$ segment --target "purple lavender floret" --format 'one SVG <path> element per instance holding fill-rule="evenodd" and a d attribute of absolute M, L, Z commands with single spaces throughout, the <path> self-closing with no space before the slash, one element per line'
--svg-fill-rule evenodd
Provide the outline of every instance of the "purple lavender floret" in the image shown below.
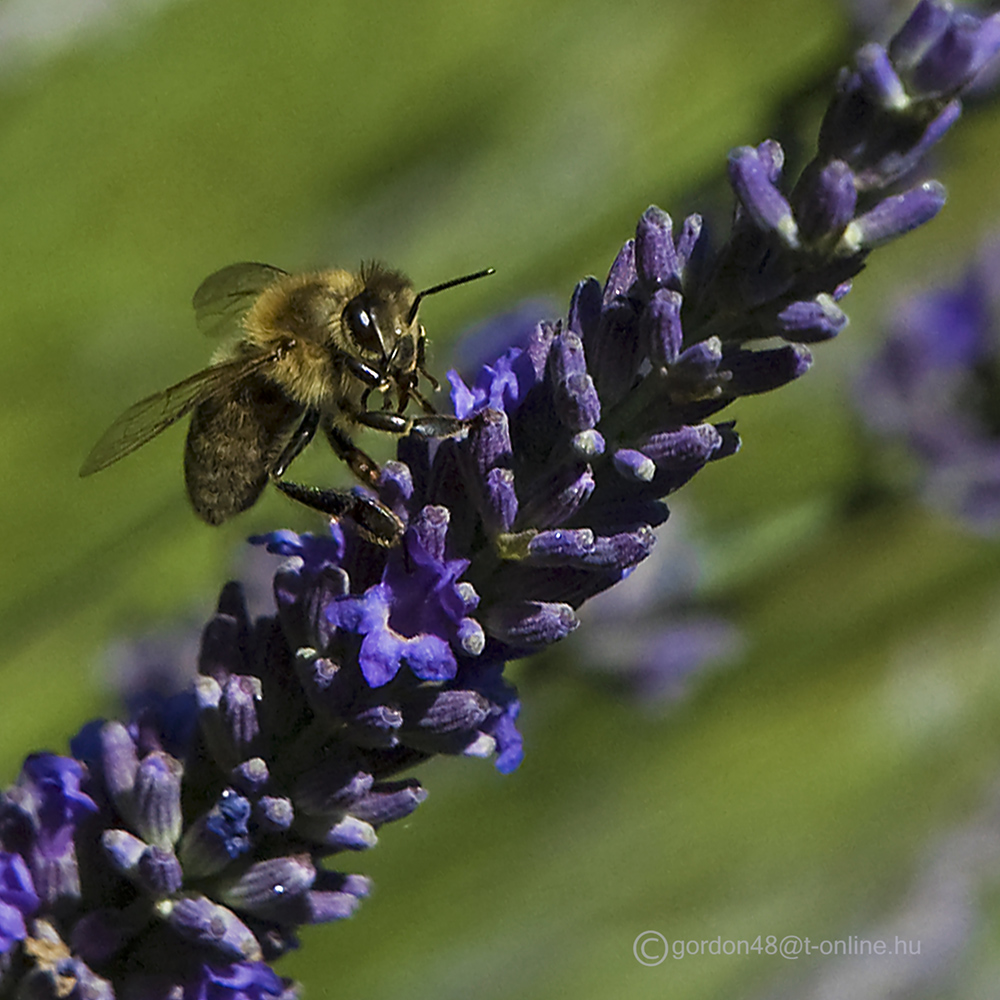
<path fill-rule="evenodd" d="M 987 534 L 1000 532 L 1000 293 L 1000 243 L 994 241 L 983 248 L 960 282 L 918 294 L 903 302 L 891 318 L 888 339 L 858 381 L 857 403 L 868 425 L 884 438 L 902 442 L 915 459 L 918 490 L 928 504 L 957 518 L 973 530 Z"/>
<path fill-rule="evenodd" d="M 30 870 L 21 855 L 0 851 L 0 954 L 7 954 L 17 942 L 22 941 L 27 937 L 27 922 L 37 911 L 41 902 L 34 888 Z"/>
<path fill-rule="evenodd" d="M 664 500 L 707 465 L 734 454 L 740 446 L 732 421 L 713 418 L 738 397 L 770 391 L 804 375 L 812 361 L 805 344 L 831 339 L 846 325 L 840 305 L 872 249 L 930 219 L 944 201 L 939 184 L 897 185 L 957 117 L 957 92 L 997 46 L 997 17 L 976 21 L 925 1 L 887 50 L 863 49 L 857 69 L 844 73 L 821 134 L 820 154 L 794 186 L 785 184 L 781 146 L 769 141 L 732 152 L 728 170 L 738 203 L 728 241 L 713 248 L 695 215 L 678 226 L 655 206 L 645 212 L 602 283 L 589 277 L 574 289 L 565 321 L 541 323 L 509 349 L 470 380 L 449 375 L 460 432 L 441 440 L 412 433 L 384 467 L 378 495 L 406 528 L 398 544 L 382 548 L 342 523 L 317 536 L 278 531 L 256 540 L 284 559 L 274 576 L 275 613 L 251 618 L 240 585 L 227 584 L 202 635 L 196 683 L 183 695 L 140 698 L 129 722 L 90 722 L 72 743 L 73 758 L 35 755 L 0 801 L 0 986 L 41 996 L 267 999 L 289 995 L 292 988 L 267 965 L 296 946 L 300 926 L 347 918 L 369 891 L 367 878 L 326 866 L 328 858 L 373 847 L 380 826 L 410 815 L 427 795 L 409 770 L 437 753 L 491 758 L 505 774 L 522 761 L 518 694 L 503 675 L 507 662 L 543 649 L 575 632 L 582 604 L 619 583 L 648 557 L 669 510 Z"/>

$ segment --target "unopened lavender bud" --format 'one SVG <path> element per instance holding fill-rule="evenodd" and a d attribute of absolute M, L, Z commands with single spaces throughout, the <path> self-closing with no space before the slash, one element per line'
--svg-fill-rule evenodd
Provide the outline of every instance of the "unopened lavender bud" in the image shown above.
<path fill-rule="evenodd" d="M 184 880 L 184 873 L 178 860 L 173 851 L 167 848 L 152 846 L 145 849 L 138 861 L 135 871 L 135 880 L 147 895 L 157 898 L 168 896 L 180 890 Z"/>
<path fill-rule="evenodd" d="M 485 506 L 483 514 L 492 533 L 498 533 L 510 530 L 517 516 L 518 500 L 515 488 L 514 474 L 511 470 L 503 468 L 490 469 L 486 475 L 485 486 Z"/>
<path fill-rule="evenodd" d="M 231 768 L 253 754 L 259 730 L 256 708 L 262 693 L 260 679 L 250 675 L 234 675 L 226 678 L 221 685 L 210 677 L 200 676 L 195 680 L 195 689 L 201 713 L 199 718 L 203 734 L 213 755 L 221 766 Z"/>
<path fill-rule="evenodd" d="M 133 739 L 124 725 L 116 721 L 105 723 L 100 733 L 102 771 L 110 793 L 120 811 L 132 794 L 139 765 L 138 757 Z"/>
<path fill-rule="evenodd" d="M 593 428 L 600 421 L 601 409 L 600 399 L 591 376 L 586 373 L 578 373 L 569 376 L 562 384 L 556 387 L 556 397 L 555 401 L 556 411 L 562 423 L 573 433 Z"/>
<path fill-rule="evenodd" d="M 946 195 L 944 187 L 936 181 L 927 181 L 902 194 L 885 198 L 871 210 L 850 223 L 845 230 L 838 246 L 838 251 L 843 254 L 854 254 L 881 246 L 929 221 L 938 213 L 945 203 Z"/>
<path fill-rule="evenodd" d="M 686 469 L 692 466 L 700 467 L 706 463 L 721 444 L 722 435 L 712 424 L 698 424 L 650 436 L 642 445 L 643 452 L 653 460 L 658 468 L 673 469 Z"/>
<path fill-rule="evenodd" d="M 222 699 L 222 687 L 215 679 L 209 676 L 201 675 L 195 678 L 194 685 L 197 706 L 201 712 L 218 709 Z"/>
<path fill-rule="evenodd" d="M 683 402 L 687 400 L 698 400 L 720 395 L 729 376 L 727 372 L 719 370 L 723 355 L 722 341 L 717 337 L 711 337 L 684 350 L 668 371 L 670 396 L 677 402 Z"/>
<path fill-rule="evenodd" d="M 488 470 L 500 466 L 507 467 L 512 454 L 508 418 L 506 412 L 495 410 L 485 410 L 474 424 L 469 436 L 471 452 L 480 475 L 484 477 Z"/>
<path fill-rule="evenodd" d="M 357 798 L 365 794 L 372 786 L 374 780 L 372 774 L 356 769 L 351 760 L 334 765 L 320 764 L 302 774 L 296 783 L 292 798 L 297 810 L 311 815 L 328 815 L 349 809 Z"/>
<path fill-rule="evenodd" d="M 588 372 L 582 339 L 572 332 L 565 332 L 554 338 L 549 358 L 549 370 L 554 390 L 554 404 L 556 412 L 563 424 L 573 432 L 593 428 L 600 419 L 601 406 L 594 384 Z"/>
<path fill-rule="evenodd" d="M 796 249 L 799 243 L 798 229 L 789 203 L 778 190 L 770 175 L 769 165 L 754 147 L 742 147 L 730 153 L 729 174 L 732 186 L 744 207 L 759 227 L 776 233 L 789 248 Z"/>
<path fill-rule="evenodd" d="M 829 239 L 838 237 L 854 216 L 857 204 L 857 187 L 853 171 L 846 163 L 837 158 L 823 166 L 821 170 L 807 173 L 796 187 L 794 196 L 796 217 L 803 240 L 808 245 L 826 246 Z"/>
<path fill-rule="evenodd" d="M 974 78 L 980 69 L 995 56 L 1000 46 L 1000 17 L 994 15 L 981 21 L 977 16 L 954 16 L 943 34 L 932 44 L 909 74 L 907 83 L 911 91 L 921 96 L 936 97 L 952 94 Z"/>
<path fill-rule="evenodd" d="M 378 705 L 362 710 L 349 719 L 349 723 L 353 738 L 360 747 L 391 747 L 398 744 L 398 731 L 403 723 L 403 717 L 399 708 L 383 705 Z"/>
<path fill-rule="evenodd" d="M 435 559 L 440 560 L 444 558 L 447 533 L 450 520 L 450 511 L 444 506 L 425 506 L 411 524 L 411 529 L 419 543 L 427 554 Z"/>
<path fill-rule="evenodd" d="M 740 351 L 730 357 L 727 362 L 731 376 L 730 389 L 734 394 L 744 396 L 770 391 L 804 375 L 812 365 L 812 355 L 804 346 L 790 345 L 783 348 L 759 351 Z"/>
<path fill-rule="evenodd" d="M 269 859 L 253 864 L 236 879 L 220 883 L 217 889 L 219 901 L 238 911 L 265 919 L 275 916 L 288 907 L 289 901 L 301 895 L 311 888 L 316 880 L 316 869 L 307 853 Z"/>
<path fill-rule="evenodd" d="M 320 657 L 313 647 L 301 647 L 295 651 L 294 669 L 311 703 L 316 704 L 321 702 L 325 694 L 332 686 L 340 670 L 339 664 L 327 657 Z"/>
<path fill-rule="evenodd" d="M 526 494 L 520 506 L 519 515 L 520 523 L 543 529 L 558 526 L 570 519 L 589 499 L 596 486 L 593 471 L 590 465 L 573 464 L 560 467 L 541 480 L 533 484 L 531 492 Z"/>
<path fill-rule="evenodd" d="M 216 952 L 232 960 L 260 961 L 263 957 L 259 943 L 247 926 L 228 908 L 215 903 L 200 894 L 176 900 L 165 900 L 157 905 L 157 913 L 182 939 Z"/>
<path fill-rule="evenodd" d="M 259 734 L 260 728 L 257 712 L 257 703 L 262 699 L 262 688 L 260 679 L 251 675 L 236 675 L 229 678 L 223 688 L 223 699 L 221 704 L 231 745 L 235 755 L 242 758 L 249 753 Z"/>
<path fill-rule="evenodd" d="M 327 870 L 320 870 L 318 874 L 314 889 L 318 891 L 338 891 L 347 893 L 359 899 L 367 898 L 371 892 L 372 884 L 371 879 L 364 875 L 338 872 Z"/>
<path fill-rule="evenodd" d="M 611 267 L 603 289 L 603 305 L 608 306 L 617 299 L 627 297 L 637 279 L 637 271 L 635 261 L 635 247 L 634 240 L 628 240 L 622 247 Z"/>
<path fill-rule="evenodd" d="M 580 529 L 556 529 L 540 532 L 531 539 L 528 545 L 528 556 L 532 562 L 542 565 L 561 565 L 582 560 L 593 549 L 595 538 L 593 530 L 589 528 Z"/>
<path fill-rule="evenodd" d="M 636 268 L 639 278 L 649 294 L 662 287 L 671 287 L 678 279 L 680 269 L 672 234 L 672 221 L 669 215 L 656 206 L 650 206 L 641 216 L 636 230 L 635 245 Z"/>
<path fill-rule="evenodd" d="M 244 634 L 245 624 L 239 615 L 219 613 L 209 620 L 203 631 L 198 664 L 200 674 L 212 677 L 222 684 L 230 674 L 240 672 L 244 667 L 241 650 L 241 641 Z M 227 593 L 223 598 L 224 602 L 231 599 Z M 233 594 L 231 598 L 236 599 L 237 595 Z"/>
<path fill-rule="evenodd" d="M 654 364 L 660 367 L 668 366 L 674 363 L 682 347 L 683 337 L 680 315 L 683 298 L 678 292 L 666 289 L 658 289 L 646 306 L 641 320 L 645 337 L 649 344 L 650 355 Z"/>
<path fill-rule="evenodd" d="M 74 843 L 70 840 L 61 850 L 49 852 L 35 851 L 29 859 L 35 888 L 40 899 L 46 903 L 53 903 L 60 900 L 77 900 L 81 893 L 80 871 Z"/>
<path fill-rule="evenodd" d="M 295 817 L 293 804 L 287 797 L 263 796 L 254 805 L 254 814 L 258 828 L 263 833 L 280 833 L 290 829 Z"/>
<path fill-rule="evenodd" d="M 766 139 L 757 146 L 754 150 L 765 172 L 767 179 L 773 184 L 777 185 L 782 176 L 785 162 L 784 148 L 774 139 Z"/>
<path fill-rule="evenodd" d="M 617 472 L 625 479 L 637 482 L 651 482 L 656 472 L 656 464 L 644 454 L 636 449 L 623 448 L 617 450 L 613 457 L 614 466 Z"/>
<path fill-rule="evenodd" d="M 599 283 L 596 279 L 591 277 L 579 282 L 574 291 L 569 308 L 567 328 L 583 338 L 591 336 L 596 332 L 600 318 L 602 298 L 602 291 Z"/>
<path fill-rule="evenodd" d="M 483 623 L 488 633 L 513 647 L 529 649 L 545 646 L 564 638 L 578 627 L 579 622 L 572 608 L 566 604 L 555 602 L 525 601 L 512 601 L 494 605 L 489 611 L 486 619 Z"/>
<path fill-rule="evenodd" d="M 587 460 L 597 457 L 603 454 L 605 450 L 605 442 L 603 436 L 595 429 L 588 429 L 575 434 L 571 440 L 570 445 L 572 452 L 580 459 Z"/>
<path fill-rule="evenodd" d="M 325 923 L 348 918 L 353 915 L 360 903 L 359 899 L 352 894 L 341 892 L 323 892 L 311 891 L 304 896 L 308 907 L 306 918 L 307 923 L 316 924 Z"/>
<path fill-rule="evenodd" d="M 457 690 L 440 691 L 418 721 L 417 725 L 425 730 L 442 733 L 476 728 L 489 714 L 489 702 L 477 692 Z"/>
<path fill-rule="evenodd" d="M 680 272 L 680 278 L 684 278 L 684 271 L 687 266 L 702 232 L 703 220 L 699 214 L 692 214 L 685 218 L 680 235 L 676 242 L 676 250 Z"/>
<path fill-rule="evenodd" d="M 184 768 L 180 761 L 163 751 L 155 751 L 143 757 L 137 772 L 132 805 L 132 821 L 137 832 L 147 843 L 163 847 L 172 847 L 180 837 L 183 821 L 181 806 L 181 784 Z"/>
<path fill-rule="evenodd" d="M 892 61 L 902 69 L 907 70 L 915 66 L 941 37 L 949 25 L 951 17 L 951 5 L 941 3 L 936 0 L 920 0 L 903 25 L 891 39 L 888 51 Z"/>
<path fill-rule="evenodd" d="M 847 316 L 836 304 L 830 295 L 821 292 L 812 300 L 795 302 L 788 305 L 777 315 L 777 328 L 781 335 L 789 340 L 806 343 L 812 343 L 830 339 L 838 334 L 847 325 Z"/>
<path fill-rule="evenodd" d="M 389 461 L 383 464 L 379 484 L 379 492 L 383 502 L 393 509 L 405 504 L 413 495 L 414 485 L 411 471 L 405 463 L 394 461 Z"/>
<path fill-rule="evenodd" d="M 149 847 L 142 839 L 122 829 L 107 829 L 102 833 L 101 843 L 109 861 L 114 869 L 120 874 L 131 877 L 143 853 Z"/>
<path fill-rule="evenodd" d="M 239 791 L 249 795 L 258 795 L 266 786 L 270 779 L 270 773 L 265 761 L 259 757 L 253 757 L 238 764 L 232 771 L 230 777 L 233 786 Z"/>
<path fill-rule="evenodd" d="M 627 296 L 615 296 L 606 308 L 597 332 L 592 338 L 584 340 L 590 375 L 593 379 L 602 409 L 613 407 L 626 397 L 634 385 L 637 373 L 643 361 L 645 350 L 639 324 L 640 304 Z"/>
<path fill-rule="evenodd" d="M 317 841 L 332 852 L 344 850 L 359 851 L 370 849 L 377 844 L 378 838 L 374 827 L 369 823 L 354 816 L 347 816 L 314 837 Z"/>
<path fill-rule="evenodd" d="M 553 383 L 558 386 L 574 375 L 587 375 L 587 365 L 584 353 L 583 340 L 576 334 L 570 331 L 554 336 L 548 356 L 548 364 L 549 374 Z"/>
<path fill-rule="evenodd" d="M 414 779 L 405 779 L 400 781 L 379 783 L 369 792 L 352 805 L 351 814 L 356 818 L 364 821 L 376 828 L 384 824 L 403 818 L 413 812 L 427 797 L 427 791 Z"/>
<path fill-rule="evenodd" d="M 910 100 L 887 52 L 882 46 L 876 43 L 870 43 L 859 49 L 856 58 L 859 74 L 866 93 L 876 106 L 884 110 L 901 111 L 908 107 Z"/>
<path fill-rule="evenodd" d="M 609 536 L 604 536 L 597 539 L 592 549 L 581 562 L 581 566 L 585 566 L 601 570 L 615 570 L 621 572 L 632 568 L 645 559 L 651 552 L 656 540 L 656 536 L 650 527 L 645 525 L 635 530 L 622 532 Z"/>
<path fill-rule="evenodd" d="M 485 647 L 486 639 L 483 628 L 477 620 L 467 616 L 459 622 L 457 633 L 460 646 L 467 655 L 475 657 L 480 655 Z"/>
<path fill-rule="evenodd" d="M 461 752 L 463 756 L 482 759 L 486 759 L 494 755 L 497 751 L 497 743 L 495 739 L 487 734 L 483 733 L 479 733 L 474 736 L 473 740 L 464 747 Z"/>

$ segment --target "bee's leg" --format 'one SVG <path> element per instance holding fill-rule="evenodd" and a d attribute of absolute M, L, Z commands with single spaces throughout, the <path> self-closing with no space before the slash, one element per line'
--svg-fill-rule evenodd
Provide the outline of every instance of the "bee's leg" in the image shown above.
<path fill-rule="evenodd" d="M 453 437 L 468 431 L 473 423 L 472 419 L 464 419 L 449 415 L 437 414 L 432 411 L 426 416 L 411 418 L 410 432 L 426 437 L 435 438 L 442 438 Z"/>
<path fill-rule="evenodd" d="M 416 362 L 416 370 L 427 379 L 435 391 L 439 389 L 440 384 L 436 378 L 427 370 L 426 363 L 426 334 L 424 329 L 421 325 L 417 341 Z"/>
<path fill-rule="evenodd" d="M 355 477 L 363 483 L 373 488 L 377 488 L 381 474 L 380 468 L 377 462 L 356 446 L 352 440 L 338 427 L 328 420 L 324 420 L 322 426 L 329 442 L 337 456 L 348 465 Z"/>
<path fill-rule="evenodd" d="M 385 547 L 392 547 L 398 542 L 404 532 L 404 525 L 394 513 L 374 498 L 367 496 L 362 492 L 318 488 L 284 481 L 275 482 L 276 487 L 288 497 L 336 520 L 349 518 L 361 536 L 373 544 Z"/>
<path fill-rule="evenodd" d="M 308 409 L 292 436 L 274 463 L 269 474 L 274 478 L 280 478 L 294 460 L 312 440 L 319 426 L 320 414 L 317 409 Z"/>
<path fill-rule="evenodd" d="M 417 400 L 424 412 L 429 415 L 437 415 L 438 412 L 431 402 L 420 392 L 415 385 L 410 390 L 410 395 Z"/>
<path fill-rule="evenodd" d="M 376 430 L 401 435 L 413 432 L 425 437 L 442 438 L 454 436 L 467 430 L 471 424 L 470 420 L 439 414 L 428 415 L 420 417 L 409 418 L 394 414 L 376 411 L 357 414 L 355 418 L 357 422 Z"/>
<path fill-rule="evenodd" d="M 351 373 L 368 387 L 368 392 L 375 390 L 386 388 L 388 383 L 384 375 L 362 361 L 347 354 L 337 354 L 337 360 L 345 366 Z"/>

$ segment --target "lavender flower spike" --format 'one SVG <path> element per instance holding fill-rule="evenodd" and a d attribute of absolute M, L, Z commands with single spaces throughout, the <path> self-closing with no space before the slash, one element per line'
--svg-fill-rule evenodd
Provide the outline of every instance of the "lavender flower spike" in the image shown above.
<path fill-rule="evenodd" d="M 980 250 L 964 275 L 955 285 L 924 291 L 902 302 L 894 311 L 885 344 L 864 371 L 858 385 L 857 406 L 869 427 L 884 439 L 902 441 L 915 460 L 915 488 L 926 504 L 959 520 L 968 530 L 994 537 L 1000 530 L 1000 371 L 1000 330 L 996 318 L 1000 309 L 1000 243 L 995 238 Z"/>
<path fill-rule="evenodd" d="M 903 195 L 895 188 L 957 116 L 957 92 L 997 43 L 997 19 L 976 20 L 925 1 L 885 52 L 864 51 L 855 70 L 844 72 L 823 126 L 818 155 L 793 186 L 784 181 L 782 148 L 772 141 L 733 154 L 730 175 L 738 203 L 729 239 L 710 247 L 696 215 L 676 227 L 666 213 L 651 207 L 618 254 L 603 285 L 591 277 L 576 286 L 565 322 L 540 323 L 523 346 L 510 348 L 469 382 L 451 372 L 452 400 L 465 432 L 445 441 L 410 435 L 383 470 L 378 494 L 406 527 L 397 547 L 379 548 L 342 524 L 319 536 L 277 531 L 256 540 L 284 559 L 274 576 L 276 612 L 251 621 L 239 585 L 228 584 L 202 637 L 198 681 L 187 694 L 150 703 L 127 723 L 91 722 L 71 743 L 73 757 L 29 757 L 19 781 L 0 798 L 0 971 L 4 990 L 32 995 L 255 1000 L 286 997 L 292 990 L 267 964 L 296 946 L 298 927 L 347 917 L 369 891 L 365 878 L 330 867 L 328 858 L 373 847 L 381 826 L 410 815 L 427 793 L 406 771 L 435 754 L 493 757 L 500 772 L 514 771 L 522 759 L 517 693 L 504 677 L 505 663 L 560 640 L 576 630 L 580 605 L 623 579 L 649 555 L 668 510 L 664 500 L 708 464 L 734 454 L 740 446 L 732 421 L 711 419 L 740 396 L 769 391 L 805 374 L 813 359 L 803 344 L 829 339 L 845 326 L 840 304 L 873 247 L 927 220 L 942 204 L 939 188 L 919 184 Z"/>

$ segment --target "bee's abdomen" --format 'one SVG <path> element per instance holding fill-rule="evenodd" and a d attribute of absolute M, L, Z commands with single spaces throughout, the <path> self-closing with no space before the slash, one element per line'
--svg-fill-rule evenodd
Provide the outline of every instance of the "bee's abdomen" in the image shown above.
<path fill-rule="evenodd" d="M 302 416 L 303 408 L 290 400 L 277 387 L 260 377 L 251 377 L 202 403 L 194 409 L 186 442 L 184 468 L 187 492 L 195 513 L 208 524 L 217 525 L 252 506 L 262 492 L 290 434 Z"/>

